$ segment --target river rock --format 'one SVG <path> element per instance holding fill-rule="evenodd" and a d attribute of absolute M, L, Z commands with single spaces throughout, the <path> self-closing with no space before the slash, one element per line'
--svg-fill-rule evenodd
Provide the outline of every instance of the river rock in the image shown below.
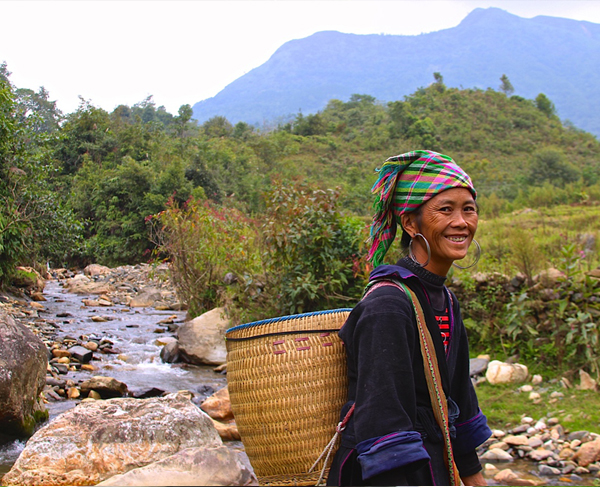
<path fill-rule="evenodd" d="M 502 441 L 498 441 L 500 442 L 496 442 L 489 445 L 488 449 L 496 449 L 494 448 L 500 449 L 505 451 L 509 449 L 510 448 L 508 444 Z"/>
<path fill-rule="evenodd" d="M 164 344 L 161 350 L 160 355 L 161 360 L 165 363 L 176 363 L 180 361 L 179 343 L 177 339 L 173 337 L 166 337 L 161 339 Z"/>
<path fill-rule="evenodd" d="M 213 423 L 219 435 L 223 441 L 240 441 L 241 437 L 235 421 L 223 422 L 218 421 L 213 419 Z"/>
<path fill-rule="evenodd" d="M 557 468 L 542 464 L 538 466 L 538 470 L 540 474 L 540 475 L 547 476 L 552 476 L 559 475 L 561 474 L 561 470 Z"/>
<path fill-rule="evenodd" d="M 124 396 L 128 391 L 127 385 L 111 377 L 99 376 L 95 376 L 81 383 L 80 389 L 84 395 L 89 394 L 90 391 L 96 391 L 103 398 L 112 398 Z"/>
<path fill-rule="evenodd" d="M 47 301 L 45 297 L 42 292 L 36 291 L 32 291 L 30 294 L 31 299 L 34 301 L 40 302 Z"/>
<path fill-rule="evenodd" d="M 496 449 L 491 449 L 484 453 L 480 458 L 485 461 L 494 462 L 512 462 L 513 460 L 512 456 L 508 453 L 501 449 L 495 448 Z"/>
<path fill-rule="evenodd" d="M 207 312 L 194 319 L 183 324 L 177 331 L 179 342 L 179 349 L 182 356 L 186 361 L 193 364 L 220 365 L 226 363 L 225 331 L 230 327 L 230 321 L 226 316 L 224 308 L 220 307 Z"/>
<path fill-rule="evenodd" d="M 250 467 L 246 465 L 240 460 L 239 455 L 222 446 L 217 448 L 188 448 L 162 460 L 140 468 L 134 469 L 124 474 L 115 476 L 97 485 L 108 486 L 200 486 L 243 486 L 258 485 L 257 479 Z"/>
<path fill-rule="evenodd" d="M 536 485 L 534 481 L 520 478 L 517 474 L 510 469 L 503 469 L 494 476 L 494 480 L 501 485 L 518 486 L 532 486 Z"/>
<path fill-rule="evenodd" d="M 111 293 L 115 290 L 114 286 L 106 282 L 97 282 L 90 279 L 82 274 L 77 274 L 76 276 L 65 281 L 65 286 L 68 292 L 76 294 L 96 294 L 98 295 Z"/>
<path fill-rule="evenodd" d="M 32 434 L 36 423 L 41 420 L 47 419 L 48 415 L 45 408 L 40 400 L 40 394 L 44 389 L 48 364 L 48 351 L 44 343 L 27 327 L 14 321 L 11 317 L 0 310 L 0 433 L 11 436 L 26 436 Z"/>
<path fill-rule="evenodd" d="M 546 459 L 552 457 L 553 453 L 552 451 L 541 448 L 539 448 L 530 452 L 529 453 L 529 457 L 533 460 L 538 462 Z"/>
<path fill-rule="evenodd" d="M 116 475 L 157 462 L 188 448 L 216 448 L 223 445 L 209 417 L 191 402 L 189 394 L 177 393 L 158 398 L 144 399 L 120 398 L 103 401 L 92 401 L 84 402 L 60 415 L 33 435 L 12 468 L 3 478 L 3 485 L 94 485 Z"/>
<path fill-rule="evenodd" d="M 110 273 L 111 269 L 108 267 L 97 264 L 91 264 L 85 267 L 83 271 L 84 275 L 92 277 L 95 276 L 104 276 Z"/>
<path fill-rule="evenodd" d="M 22 288 L 26 288 L 31 292 L 36 292 L 40 293 L 43 292 L 45 286 L 45 282 L 40 273 L 31 267 L 16 266 L 16 272 L 11 281 L 14 286 Z"/>
<path fill-rule="evenodd" d="M 511 446 L 523 446 L 528 445 L 528 440 L 527 436 L 523 435 L 511 435 L 504 438 L 503 439 L 504 442 Z"/>
<path fill-rule="evenodd" d="M 162 301 L 162 295 L 160 291 L 153 288 L 145 289 L 145 290 L 137 296 L 133 297 L 128 303 L 128 306 L 133 308 L 138 307 L 152 307 L 157 302 Z"/>
<path fill-rule="evenodd" d="M 543 442 L 539 437 L 532 437 L 528 439 L 528 446 L 535 449 L 536 448 L 540 448 L 538 447 L 542 446 Z"/>
<path fill-rule="evenodd" d="M 572 458 L 580 465 L 578 466 L 586 467 L 592 463 L 600 460 L 600 437 L 599 439 L 582 444 L 579 449 Z"/>
<path fill-rule="evenodd" d="M 82 363 L 87 363 L 91 361 L 93 357 L 93 352 L 87 348 L 82 346 L 78 345 L 68 349 L 72 357 Z"/>
<path fill-rule="evenodd" d="M 524 382 L 528 376 L 528 370 L 526 366 L 518 363 L 512 364 L 502 362 L 500 361 L 494 360 L 489 363 L 486 373 L 486 378 L 491 384 L 516 383 Z"/>
<path fill-rule="evenodd" d="M 225 422 L 234 419 L 234 416 L 232 411 L 228 387 L 226 386 L 219 390 L 204 401 L 199 407 L 212 418 L 219 421 Z"/>

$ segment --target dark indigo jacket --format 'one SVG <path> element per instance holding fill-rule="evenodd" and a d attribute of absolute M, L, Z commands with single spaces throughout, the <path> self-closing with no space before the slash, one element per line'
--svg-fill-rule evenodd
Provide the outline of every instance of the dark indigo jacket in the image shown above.
<path fill-rule="evenodd" d="M 333 461 L 327 485 L 449 485 L 448 473 L 444 463 L 443 442 L 442 435 L 436 423 L 430 401 L 412 304 L 402 290 L 392 286 L 383 286 L 373 291 L 355 307 L 339 333 L 347 348 L 349 386 L 348 401 L 342 409 L 341 419 L 354 403 L 355 410 L 342 436 L 341 445 Z M 486 419 L 479 408 L 477 398 L 470 378 L 468 342 L 457 299 L 452 293 L 451 340 L 446 354 L 437 323 L 425 290 L 417 276 L 405 267 L 385 265 L 374 270 L 370 279 L 384 278 L 401 280 L 415 292 L 422 305 L 428 327 L 434 343 L 453 427 L 452 431 L 454 456 L 461 476 L 473 475 L 482 469 L 474 449 L 491 435 Z"/>

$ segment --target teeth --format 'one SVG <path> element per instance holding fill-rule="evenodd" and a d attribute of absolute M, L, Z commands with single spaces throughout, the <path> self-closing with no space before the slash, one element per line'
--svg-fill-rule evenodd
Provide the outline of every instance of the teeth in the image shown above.
<path fill-rule="evenodd" d="M 450 240 L 454 242 L 462 242 L 466 240 L 466 237 L 446 237 Z"/>

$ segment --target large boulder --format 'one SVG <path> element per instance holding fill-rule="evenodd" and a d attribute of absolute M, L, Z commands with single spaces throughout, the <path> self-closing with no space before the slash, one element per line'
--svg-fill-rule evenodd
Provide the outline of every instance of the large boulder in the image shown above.
<path fill-rule="evenodd" d="M 224 308 L 215 308 L 184 324 L 178 329 L 179 351 L 183 359 L 190 363 L 200 365 L 221 365 L 226 363 L 226 356 L 225 333 L 230 324 L 230 322 L 226 315 Z"/>
<path fill-rule="evenodd" d="M 99 295 L 103 294 L 107 294 L 115 291 L 115 287 L 107 282 L 94 281 L 82 274 L 77 274 L 76 276 L 65 281 L 65 286 L 68 291 L 72 293 L 85 295 L 90 294 L 95 294 Z"/>
<path fill-rule="evenodd" d="M 96 264 L 90 264 L 84 268 L 83 273 L 87 276 L 93 277 L 96 276 L 103 276 L 107 275 L 111 272 L 110 268 L 102 265 Z"/>
<path fill-rule="evenodd" d="M 45 281 L 41 275 L 34 268 L 18 266 L 11 282 L 15 286 L 21 288 L 25 288 L 29 290 L 29 292 L 36 292 L 41 293 L 44 289 L 45 285 Z"/>
<path fill-rule="evenodd" d="M 12 468 L 3 478 L 3 485 L 94 485 L 116 475 L 157 462 L 188 448 L 215 448 L 222 446 L 222 442 L 209 417 L 190 401 L 191 394 L 177 393 L 158 398 L 142 399 L 124 398 L 84 402 L 59 416 L 34 434 Z"/>
<path fill-rule="evenodd" d="M 518 363 L 513 364 L 501 362 L 502 361 L 493 360 L 488 365 L 486 373 L 486 380 L 492 384 L 519 383 L 526 381 L 528 375 L 528 370 L 526 366 Z"/>
<path fill-rule="evenodd" d="M 158 289 L 150 287 L 146 287 L 136 296 L 131 298 L 128 303 L 128 306 L 133 308 L 140 307 L 153 307 L 157 303 L 162 301 L 163 297 L 161 291 Z"/>
<path fill-rule="evenodd" d="M 36 424 L 40 421 L 47 419 L 48 414 L 40 399 L 40 394 L 44 388 L 48 361 L 48 350 L 42 341 L 30 330 L 25 326 L 14 321 L 12 317 L 0 311 L 0 434 L 17 437 L 31 435 Z"/>
<path fill-rule="evenodd" d="M 217 448 L 192 448 L 183 450 L 172 456 L 144 467 L 135 469 L 121 475 L 117 475 L 99 484 L 105 486 L 239 486 L 258 485 L 258 482 L 250 466 L 241 461 L 240 454 L 233 452 L 226 447 L 222 446 Z"/>

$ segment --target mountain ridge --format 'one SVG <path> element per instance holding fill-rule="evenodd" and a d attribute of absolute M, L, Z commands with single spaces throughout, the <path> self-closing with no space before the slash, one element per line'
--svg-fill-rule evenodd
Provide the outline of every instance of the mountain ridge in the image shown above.
<path fill-rule="evenodd" d="M 216 115 L 224 116 L 233 123 L 240 121 L 258 125 L 292 117 L 299 112 L 306 114 L 320 111 L 332 99 L 346 100 L 354 93 L 370 94 L 382 102 L 395 101 L 432 82 L 434 72 L 441 72 L 447 87 L 498 88 L 502 74 L 506 74 L 515 88 L 515 94 L 528 98 L 544 93 L 555 103 L 559 116 L 596 135 L 600 135 L 600 101 L 592 82 L 600 75 L 600 24 L 583 21 L 544 16 L 525 19 L 496 8 L 476 8 L 455 27 L 412 36 L 377 34 L 346 34 L 335 31 L 321 31 L 302 39 L 291 40 L 284 44 L 264 63 L 228 85 L 214 97 L 197 103 L 193 107 L 195 119 L 202 122 Z"/>

